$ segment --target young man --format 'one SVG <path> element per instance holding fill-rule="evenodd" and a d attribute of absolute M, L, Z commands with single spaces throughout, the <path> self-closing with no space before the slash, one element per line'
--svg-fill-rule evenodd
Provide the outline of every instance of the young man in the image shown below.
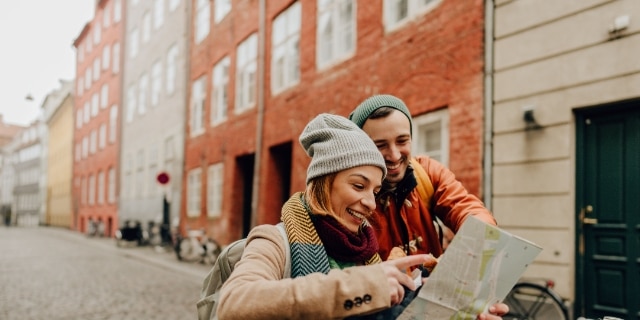
<path fill-rule="evenodd" d="M 377 196 L 377 206 L 374 215 L 369 218 L 374 228 L 380 246 L 379 253 L 383 260 L 388 259 L 392 250 L 397 251 L 401 249 L 407 255 L 422 253 L 431 253 L 438 258 L 443 251 L 434 220 L 436 216 L 455 233 L 470 214 L 495 226 L 496 221 L 480 199 L 468 192 L 451 171 L 438 162 L 426 156 L 415 156 L 416 163 L 420 165 L 430 180 L 434 191 L 430 199 L 424 199 L 418 187 L 419 175 L 411 163 L 412 117 L 404 102 L 396 97 L 389 95 L 376 95 L 364 100 L 348 117 L 368 134 L 382 154 L 387 168 L 387 175 L 383 183 L 382 189 Z M 508 307 L 502 303 L 492 306 L 494 314 L 501 315 L 507 313 Z"/>

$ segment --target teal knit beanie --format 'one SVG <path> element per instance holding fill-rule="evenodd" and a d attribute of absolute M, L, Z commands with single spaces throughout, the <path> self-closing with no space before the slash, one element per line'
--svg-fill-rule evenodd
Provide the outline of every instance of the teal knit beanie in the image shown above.
<path fill-rule="evenodd" d="M 374 143 L 368 135 L 345 117 L 326 113 L 322 113 L 309 122 L 304 129 L 299 138 L 300 143 L 307 153 L 312 159 L 307 171 L 306 183 L 317 177 L 364 165 L 370 165 L 380 167 L 385 178 L 387 172 L 384 159 Z"/>
<path fill-rule="evenodd" d="M 358 105 L 353 112 L 349 115 L 349 119 L 355 123 L 358 127 L 362 128 L 370 115 L 376 110 L 382 107 L 390 107 L 403 113 L 409 119 L 410 125 L 410 130 L 412 130 L 412 118 L 409 110 L 402 100 L 394 96 L 386 94 L 375 95 L 368 98 Z"/>

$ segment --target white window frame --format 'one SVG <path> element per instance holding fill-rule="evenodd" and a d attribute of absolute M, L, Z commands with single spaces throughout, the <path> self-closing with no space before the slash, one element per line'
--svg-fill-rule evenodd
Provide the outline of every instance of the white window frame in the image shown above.
<path fill-rule="evenodd" d="M 109 27 L 111 18 L 110 15 L 111 15 L 110 11 L 110 7 L 111 8 L 109 4 L 106 4 L 103 10 L 103 27 L 105 28 Z"/>
<path fill-rule="evenodd" d="M 109 44 L 107 44 L 103 47 L 102 58 L 102 69 L 104 70 L 108 70 L 110 65 L 110 60 L 111 48 Z"/>
<path fill-rule="evenodd" d="M 197 217 L 200 215 L 201 205 L 201 191 L 202 185 L 201 181 L 202 177 L 202 168 L 197 168 L 189 171 L 188 175 L 187 196 L 187 216 L 192 217 Z"/>
<path fill-rule="evenodd" d="M 108 203 L 112 204 L 115 203 L 116 197 L 115 198 L 116 192 L 116 180 L 115 169 L 111 167 L 109 170 L 108 183 L 109 184 L 108 191 Z"/>
<path fill-rule="evenodd" d="M 93 96 L 92 94 L 91 105 L 91 115 L 92 117 L 96 117 L 98 115 L 100 104 L 100 99 L 99 94 L 98 92 L 94 92 Z"/>
<path fill-rule="evenodd" d="M 210 29 L 210 17 L 211 15 L 210 0 L 196 0 L 196 16 L 194 30 L 194 41 L 197 45 L 208 36 Z"/>
<path fill-rule="evenodd" d="M 147 98 L 148 94 L 149 82 L 148 75 L 144 72 L 140 77 L 138 87 L 138 99 L 137 104 L 138 114 L 142 114 L 146 113 L 147 107 Z"/>
<path fill-rule="evenodd" d="M 420 154 L 427 155 L 443 164 L 443 165 L 448 166 L 449 162 L 449 142 L 450 138 L 449 125 L 449 109 L 442 109 L 436 111 L 430 112 L 424 115 L 413 117 L 412 147 L 413 153 L 417 155 Z M 439 132 L 440 136 L 439 143 L 439 148 L 436 146 L 429 146 L 427 139 L 428 132 Z"/>
<path fill-rule="evenodd" d="M 167 53 L 167 57 L 166 88 L 167 94 L 171 95 L 176 89 L 177 79 L 177 75 L 178 65 L 177 67 L 178 59 L 178 48 L 177 44 L 173 44 L 169 49 Z"/>
<path fill-rule="evenodd" d="M 136 87 L 134 84 L 130 85 L 127 91 L 126 117 L 126 121 L 129 123 L 133 121 L 133 119 L 135 112 L 137 108 L 137 96 Z"/>
<path fill-rule="evenodd" d="M 97 151 L 97 133 L 96 129 L 92 129 L 90 133 L 89 150 L 90 154 L 94 155 Z"/>
<path fill-rule="evenodd" d="M 220 163 L 213 164 L 208 167 L 207 184 L 207 216 L 211 218 L 221 216 L 222 210 L 223 188 L 224 173 L 223 166 L 223 162 L 218 162 Z"/>
<path fill-rule="evenodd" d="M 191 90 L 192 92 L 191 104 L 189 112 L 190 136 L 193 137 L 198 135 L 204 133 L 204 120 L 203 122 L 206 96 L 206 84 L 207 76 L 203 75 L 193 82 Z"/>
<path fill-rule="evenodd" d="M 106 143 L 107 137 L 106 138 L 107 132 L 107 127 L 105 123 L 102 123 L 99 128 L 98 141 L 98 147 L 100 151 L 106 147 Z"/>
<path fill-rule="evenodd" d="M 214 0 L 214 23 L 218 23 L 219 22 L 230 12 L 232 7 L 232 3 L 231 0 Z"/>
<path fill-rule="evenodd" d="M 163 0 L 153 0 L 153 24 L 154 30 L 158 29 L 163 25 L 164 21 L 164 9 L 165 1 Z"/>
<path fill-rule="evenodd" d="M 345 60 L 355 53 L 357 34 L 357 22 L 356 17 L 357 9 L 355 0 L 327 0 L 329 1 L 318 0 L 318 4 L 316 56 L 316 64 L 318 69 L 323 69 Z M 347 21 L 341 20 L 343 10 L 351 5 L 351 18 Z M 328 34 L 324 34 L 328 27 L 331 32 Z M 326 25 L 327 28 L 322 28 Z"/>
<path fill-rule="evenodd" d="M 177 9 L 180 4 L 181 0 L 169 0 L 169 10 L 171 11 L 175 11 L 173 10 Z"/>
<path fill-rule="evenodd" d="M 114 23 L 116 23 L 120 21 L 121 20 L 122 10 L 122 1 L 120 0 L 115 0 L 114 3 Z"/>
<path fill-rule="evenodd" d="M 117 135 L 117 126 L 118 110 L 118 106 L 116 105 L 112 105 L 110 110 L 109 123 L 109 143 L 111 144 L 115 143 Z"/>
<path fill-rule="evenodd" d="M 230 59 L 228 56 L 218 62 L 214 67 L 212 71 L 212 86 L 211 109 L 211 124 L 214 125 L 224 122 L 227 118 L 229 95 L 229 81 Z"/>
<path fill-rule="evenodd" d="M 286 10 L 274 19 L 272 26 L 272 46 L 271 69 L 271 90 L 274 95 L 298 83 L 300 79 L 300 52 L 299 47 L 301 23 L 301 5 L 298 0 Z"/>
<path fill-rule="evenodd" d="M 88 192 L 89 192 L 88 197 L 88 204 L 90 205 L 94 205 L 95 203 L 95 185 L 96 185 L 95 181 L 95 177 L 92 173 L 89 177 L 89 181 Z"/>
<path fill-rule="evenodd" d="M 113 55 L 112 68 L 112 73 L 116 75 L 119 71 L 120 63 L 120 46 L 119 42 L 115 42 L 112 48 L 113 52 L 112 57 Z"/>
<path fill-rule="evenodd" d="M 147 10 L 143 15 L 142 20 L 142 24 L 141 29 L 142 29 L 141 33 L 141 37 L 142 43 L 148 43 L 150 39 L 151 35 L 151 13 Z"/>
<path fill-rule="evenodd" d="M 108 83 L 104 83 L 101 88 L 100 97 L 100 105 L 101 109 L 105 109 L 107 107 L 109 100 L 109 85 Z"/>
<path fill-rule="evenodd" d="M 421 16 L 432 10 L 440 4 L 443 0 L 383 0 L 383 21 L 385 32 L 388 32 L 396 30 L 404 26 L 409 22 L 420 16 Z M 402 11 L 406 11 L 404 17 L 398 17 L 398 10 L 400 6 L 405 7 Z"/>
<path fill-rule="evenodd" d="M 255 105 L 256 98 L 257 66 L 257 34 L 253 33 L 238 46 L 236 57 L 237 62 L 236 71 L 236 86 L 235 109 L 235 113 L 238 114 L 249 109 Z"/>
<path fill-rule="evenodd" d="M 105 174 L 103 171 L 99 171 L 98 174 L 98 180 L 97 178 L 98 188 L 97 203 L 100 205 L 104 204 L 105 196 L 105 186 L 106 188 L 105 181 Z"/>
<path fill-rule="evenodd" d="M 158 60 L 153 63 L 151 70 L 151 79 L 150 106 L 157 106 L 160 100 L 160 96 L 162 89 L 162 60 Z"/>
<path fill-rule="evenodd" d="M 139 29 L 136 27 L 130 31 L 129 36 L 129 57 L 134 59 L 137 55 L 139 50 Z"/>
<path fill-rule="evenodd" d="M 80 108 L 76 111 L 76 128 L 79 129 L 82 127 L 83 121 L 83 110 L 84 109 Z"/>

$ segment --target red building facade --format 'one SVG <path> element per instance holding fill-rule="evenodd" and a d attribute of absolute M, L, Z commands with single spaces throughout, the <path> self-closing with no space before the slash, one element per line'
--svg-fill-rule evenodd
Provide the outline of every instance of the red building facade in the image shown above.
<path fill-rule="evenodd" d="M 73 213 L 74 229 L 84 233 L 96 226 L 106 236 L 112 236 L 118 227 L 117 206 L 117 181 L 119 137 L 120 99 L 123 43 L 121 39 L 124 22 L 123 0 L 102 0 L 96 2 L 94 18 L 88 22 L 74 42 L 77 54 L 74 120 L 73 201 Z"/>
<path fill-rule="evenodd" d="M 252 225 L 278 222 L 282 203 L 294 192 L 304 190 L 308 157 L 298 143 L 298 137 L 307 122 L 320 112 L 327 112 L 347 116 L 358 103 L 373 94 L 386 93 L 396 95 L 405 101 L 415 117 L 439 110 L 448 111 L 449 166 L 472 193 L 481 195 L 482 174 L 483 100 L 483 3 L 479 1 L 389 1 L 347 1 L 287 0 L 263 1 L 232 1 L 233 7 L 216 22 L 216 10 L 227 10 L 212 4 L 209 9 L 210 22 L 208 32 L 202 32 L 205 8 L 194 1 L 191 36 L 190 95 L 187 113 L 182 219 L 182 231 L 203 227 L 215 239 L 224 244 L 246 235 Z M 225 81 L 216 72 L 227 58 L 226 117 L 218 119 L 222 103 L 219 84 Z M 246 62 L 254 57 L 256 73 L 247 72 Z M 256 82 L 253 90 L 246 81 Z M 400 8 L 393 3 L 405 3 Z"/>

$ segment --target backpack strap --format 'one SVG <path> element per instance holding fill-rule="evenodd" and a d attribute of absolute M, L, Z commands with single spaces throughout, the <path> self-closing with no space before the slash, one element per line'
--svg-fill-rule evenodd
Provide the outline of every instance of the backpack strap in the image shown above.
<path fill-rule="evenodd" d="M 418 184 L 417 188 L 421 198 L 425 201 L 425 205 L 429 210 L 431 207 L 432 198 L 434 193 L 434 188 L 432 183 L 426 171 L 422 166 L 417 160 L 416 158 L 411 158 L 410 162 L 414 170 L 415 176 L 416 174 Z M 441 248 L 443 247 L 443 228 L 434 212 L 430 212 L 433 222 L 435 227 L 437 227 L 438 236 Z"/>
<path fill-rule="evenodd" d="M 291 276 L 291 261 L 290 244 L 288 240 L 288 237 L 285 230 L 283 221 L 281 222 L 276 225 L 277 228 L 280 232 L 283 239 L 283 241 L 285 245 L 285 264 L 284 268 L 283 279 L 286 278 L 290 278 Z"/>

